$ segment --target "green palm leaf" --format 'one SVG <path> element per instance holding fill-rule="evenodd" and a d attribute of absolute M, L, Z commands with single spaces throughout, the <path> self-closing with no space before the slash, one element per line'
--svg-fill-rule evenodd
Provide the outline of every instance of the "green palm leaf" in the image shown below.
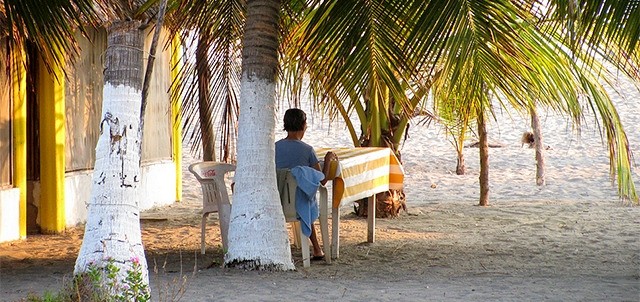
<path fill-rule="evenodd" d="M 49 1 L 27 0 L 5 0 L 0 7 L 0 37 L 8 38 L 10 47 L 23 46 L 28 40 L 32 41 L 39 52 L 43 54 L 43 58 L 48 68 L 53 64 L 64 66 L 65 56 L 74 57 L 78 51 L 74 35 L 76 30 L 84 31 L 82 25 L 97 25 L 100 21 L 99 16 L 94 6 L 94 1 L 88 0 L 67 0 Z"/>

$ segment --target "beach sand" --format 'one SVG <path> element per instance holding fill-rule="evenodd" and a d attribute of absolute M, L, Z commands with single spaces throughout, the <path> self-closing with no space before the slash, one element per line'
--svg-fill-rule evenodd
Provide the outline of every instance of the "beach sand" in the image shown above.
<path fill-rule="evenodd" d="M 377 219 L 376 243 L 366 243 L 366 220 L 352 215 L 352 205 L 342 205 L 340 258 L 329 265 L 314 261 L 309 269 L 302 267 L 300 250 L 292 249 L 297 270 L 293 272 L 260 272 L 221 268 L 222 261 L 217 215 L 210 216 L 207 232 L 207 255 L 200 255 L 200 186 L 185 167 L 198 160 L 185 153 L 183 202 L 143 212 L 141 221 L 144 243 L 150 268 L 154 301 L 171 301 L 169 293 L 175 293 L 185 277 L 183 301 L 640 301 L 640 207 L 627 205 L 617 197 L 615 187 L 610 184 L 607 154 L 598 134 L 588 116 L 579 138 L 564 118 L 553 113 L 540 111 L 545 142 L 551 149 L 546 152 L 547 186 L 536 187 L 534 150 L 521 146 L 520 135 L 529 129 L 528 117 L 506 112 L 498 112 L 498 122 L 493 122 L 489 130 L 490 140 L 504 147 L 490 149 L 490 207 L 478 207 L 478 151 L 474 148 L 465 149 L 468 175 L 455 175 L 455 151 L 437 126 L 411 125 L 408 139 L 402 147 L 408 210 L 395 219 Z M 84 230 L 79 226 L 59 235 L 34 235 L 23 241 L 0 244 L 0 301 L 16 301 L 31 293 L 40 294 L 58 289 L 71 275 Z M 640 152 L 640 93 L 628 84 L 616 100 L 634 152 Z M 341 123 L 330 124 L 318 116 L 309 116 L 309 128 L 304 140 L 317 147 L 352 146 Z M 637 185 L 640 178 L 637 168 L 633 170 Z M 276 139 L 285 134 L 278 130 Z"/>

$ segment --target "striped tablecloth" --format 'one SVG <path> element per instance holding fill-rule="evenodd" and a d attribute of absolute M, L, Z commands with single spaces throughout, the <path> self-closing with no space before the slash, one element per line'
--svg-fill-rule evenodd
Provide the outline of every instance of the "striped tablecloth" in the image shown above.
<path fill-rule="evenodd" d="M 337 154 L 338 162 L 333 162 L 330 171 L 333 188 L 333 208 L 337 208 L 342 204 L 371 196 L 377 193 L 384 192 L 390 189 L 402 189 L 403 185 L 404 173 L 403 169 L 397 158 L 391 149 L 387 148 L 373 147 L 363 147 L 359 148 L 319 148 L 315 150 L 318 157 L 321 161 L 329 150 Z"/>

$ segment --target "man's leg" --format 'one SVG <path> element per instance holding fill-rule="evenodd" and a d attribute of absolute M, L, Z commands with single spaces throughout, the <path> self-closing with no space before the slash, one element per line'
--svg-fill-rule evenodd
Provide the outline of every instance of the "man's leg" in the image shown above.
<path fill-rule="evenodd" d="M 313 224 L 311 224 L 311 233 L 310 238 L 313 248 L 313 256 L 323 256 L 323 252 L 319 244 L 316 233 L 315 225 Z M 324 243 L 322 244 L 327 244 L 325 243 Z"/>

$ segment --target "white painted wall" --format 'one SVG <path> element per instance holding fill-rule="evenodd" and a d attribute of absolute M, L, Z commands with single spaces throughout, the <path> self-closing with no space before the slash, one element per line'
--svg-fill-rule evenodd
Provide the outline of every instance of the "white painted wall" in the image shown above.
<path fill-rule="evenodd" d="M 19 228 L 19 189 L 13 187 L 12 189 L 0 190 L 0 242 L 12 241 L 15 240 L 20 239 Z"/>
<path fill-rule="evenodd" d="M 176 180 L 175 165 L 173 161 L 166 160 L 160 162 L 146 163 L 141 167 L 140 200 L 140 210 L 145 210 L 150 208 L 172 204 L 175 200 L 176 190 Z M 74 172 L 67 173 L 65 177 L 65 204 L 66 226 L 71 227 L 84 223 L 87 217 L 87 203 L 90 197 L 91 189 L 91 182 L 93 170 Z"/>
<path fill-rule="evenodd" d="M 145 210 L 150 208 L 172 204 L 175 200 L 176 192 L 176 172 L 174 162 L 167 160 L 159 162 L 144 164 L 141 168 L 142 179 L 140 186 L 140 209 Z M 90 196 L 91 186 L 92 170 L 71 172 L 65 174 L 65 218 L 67 227 L 73 227 L 86 222 L 87 214 L 87 202 Z M 19 239 L 19 189 L 10 189 L 0 190 L 0 242 L 12 241 Z M 33 192 L 27 194 L 33 194 L 34 204 L 39 206 L 39 183 L 35 183 L 32 187 Z M 38 216 L 37 222 L 41 221 Z"/>
<path fill-rule="evenodd" d="M 91 190 L 91 182 L 93 170 L 87 170 L 83 171 L 71 172 L 65 174 L 65 190 L 64 194 L 65 198 L 65 218 L 67 227 L 72 227 L 85 222 L 87 215 L 87 202 L 88 202 Z"/>
<path fill-rule="evenodd" d="M 154 162 L 156 163 L 143 164 L 141 168 L 141 183 L 139 188 L 140 200 L 140 210 L 144 210 L 160 206 L 172 204 L 176 201 L 176 172 L 175 163 L 167 160 L 168 161 Z"/>
<path fill-rule="evenodd" d="M 140 210 L 146 210 L 152 208 L 171 204 L 176 201 L 176 170 L 174 161 L 165 160 L 165 161 L 144 164 L 141 169 L 142 179 L 140 186 Z M 65 174 L 65 185 L 64 190 L 66 227 L 73 227 L 86 222 L 87 218 L 87 202 L 91 194 L 91 179 L 93 170 L 73 172 Z M 20 239 L 20 211 L 19 207 L 20 199 L 20 190 L 12 189 L 0 190 L 0 242 L 6 242 Z M 31 186 L 32 192 L 26 192 L 32 195 L 33 203 L 39 207 L 40 203 L 40 185 L 38 181 Z M 40 223 L 40 217 L 37 217 L 36 223 Z"/>

